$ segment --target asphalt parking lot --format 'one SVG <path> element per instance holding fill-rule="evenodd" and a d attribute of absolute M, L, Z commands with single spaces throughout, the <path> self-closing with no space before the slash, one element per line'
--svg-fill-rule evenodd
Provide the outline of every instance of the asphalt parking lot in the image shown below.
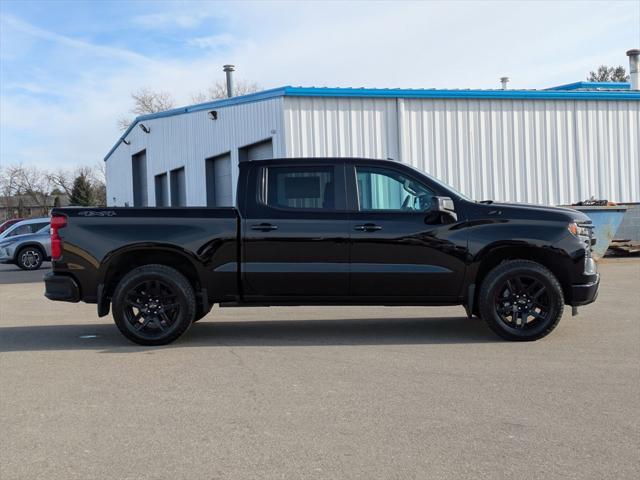
<path fill-rule="evenodd" d="M 51 269 L 51 262 L 43 262 L 43 263 L 40 269 L 32 271 L 23 271 L 18 266 L 11 264 L 0 264 L 0 285 L 16 283 L 28 283 L 41 282 L 44 274 Z"/>
<path fill-rule="evenodd" d="M 0 285 L 0 466 L 0 479 L 354 479 L 499 479 L 637 479 L 640 472 L 640 259 L 606 261 L 601 267 L 603 281 L 599 299 L 573 319 L 568 311 L 556 331 L 540 342 L 515 344 L 497 340 L 479 319 L 467 320 L 461 308 L 286 308 L 216 309 L 174 345 L 160 348 L 139 347 L 126 342 L 108 318 L 97 319 L 93 305 L 53 303 L 43 299 L 41 283 L 6 284 Z"/>

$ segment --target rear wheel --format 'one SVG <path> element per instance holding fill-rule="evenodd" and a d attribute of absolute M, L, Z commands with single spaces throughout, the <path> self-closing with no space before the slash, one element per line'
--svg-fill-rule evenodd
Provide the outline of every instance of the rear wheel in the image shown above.
<path fill-rule="evenodd" d="M 143 345 L 161 345 L 170 343 L 182 335 L 191 325 L 195 315 L 196 305 L 193 289 L 187 279 L 175 269 L 162 265 L 153 264 L 136 268 L 127 274 L 119 283 L 113 295 L 113 314 L 116 325 L 124 336 L 136 343 Z"/>
<path fill-rule="evenodd" d="M 556 327 L 562 316 L 564 305 L 564 299 L 562 289 L 558 281 L 551 271 L 536 262 L 525 260 L 512 260 L 501 264 L 489 273 L 483 282 L 479 296 L 479 307 L 481 316 L 495 333 L 508 340 L 517 341 L 531 341 L 539 339 L 547 335 Z"/>
<path fill-rule="evenodd" d="M 16 258 L 16 262 L 19 267 L 24 270 L 36 270 L 40 268 L 44 259 L 44 255 L 41 249 L 37 247 L 33 246 L 28 246 L 21 249 L 18 253 Z"/>

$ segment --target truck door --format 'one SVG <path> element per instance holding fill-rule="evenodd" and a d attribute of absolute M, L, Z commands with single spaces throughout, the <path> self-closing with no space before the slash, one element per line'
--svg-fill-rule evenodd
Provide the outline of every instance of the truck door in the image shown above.
<path fill-rule="evenodd" d="M 345 208 L 344 165 L 333 162 L 306 163 L 302 160 L 296 160 L 290 163 L 276 162 L 261 162 L 250 169 L 247 179 L 244 214 L 242 222 L 242 266 L 245 299 L 257 301 L 263 298 L 297 301 L 306 298 L 344 297 L 348 294 L 349 219 Z"/>
<path fill-rule="evenodd" d="M 378 302 L 386 298 L 390 301 L 418 301 L 434 297 L 455 299 L 462 283 L 465 270 L 466 237 L 451 224 L 444 224 L 429 213 L 432 197 L 438 193 L 434 187 L 421 180 L 421 176 L 409 174 L 404 168 L 380 167 L 372 163 L 347 165 L 347 181 L 348 191 L 357 191 L 349 201 L 352 210 L 351 225 L 350 295 L 357 297 L 376 297 Z"/>

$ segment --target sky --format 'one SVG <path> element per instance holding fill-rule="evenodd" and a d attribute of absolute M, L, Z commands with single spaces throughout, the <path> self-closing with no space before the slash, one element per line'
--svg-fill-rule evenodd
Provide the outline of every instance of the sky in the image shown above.
<path fill-rule="evenodd" d="M 284 1 L 58 1 L 0 0 L 0 166 L 22 163 L 52 169 L 98 164 L 119 137 L 117 120 L 130 114 L 132 92 L 144 87 L 171 93 L 179 106 L 190 104 L 191 95 L 224 78 L 221 65 L 232 62 L 237 68 L 237 78 L 255 82 L 266 89 L 285 85 L 398 88 L 498 88 L 501 75 L 511 77 L 510 88 L 542 88 L 582 80 L 600 64 L 629 66 L 625 51 L 640 47 L 640 0 L 602 1 L 396 1 L 392 2 Z"/>

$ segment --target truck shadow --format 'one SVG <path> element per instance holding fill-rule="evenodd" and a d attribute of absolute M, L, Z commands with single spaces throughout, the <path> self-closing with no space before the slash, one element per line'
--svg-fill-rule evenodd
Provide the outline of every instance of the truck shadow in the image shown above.
<path fill-rule="evenodd" d="M 62 350 L 99 350 L 109 352 L 142 351 L 170 348 L 229 346 L 301 346 L 439 344 L 483 343 L 500 341 L 478 318 L 450 317 L 443 318 L 340 319 L 324 320 L 252 321 L 217 322 L 205 320 L 194 325 L 189 332 L 173 344 L 162 347 L 145 347 L 134 345 L 124 338 L 112 323 L 10 327 L 0 328 L 0 352 Z"/>

